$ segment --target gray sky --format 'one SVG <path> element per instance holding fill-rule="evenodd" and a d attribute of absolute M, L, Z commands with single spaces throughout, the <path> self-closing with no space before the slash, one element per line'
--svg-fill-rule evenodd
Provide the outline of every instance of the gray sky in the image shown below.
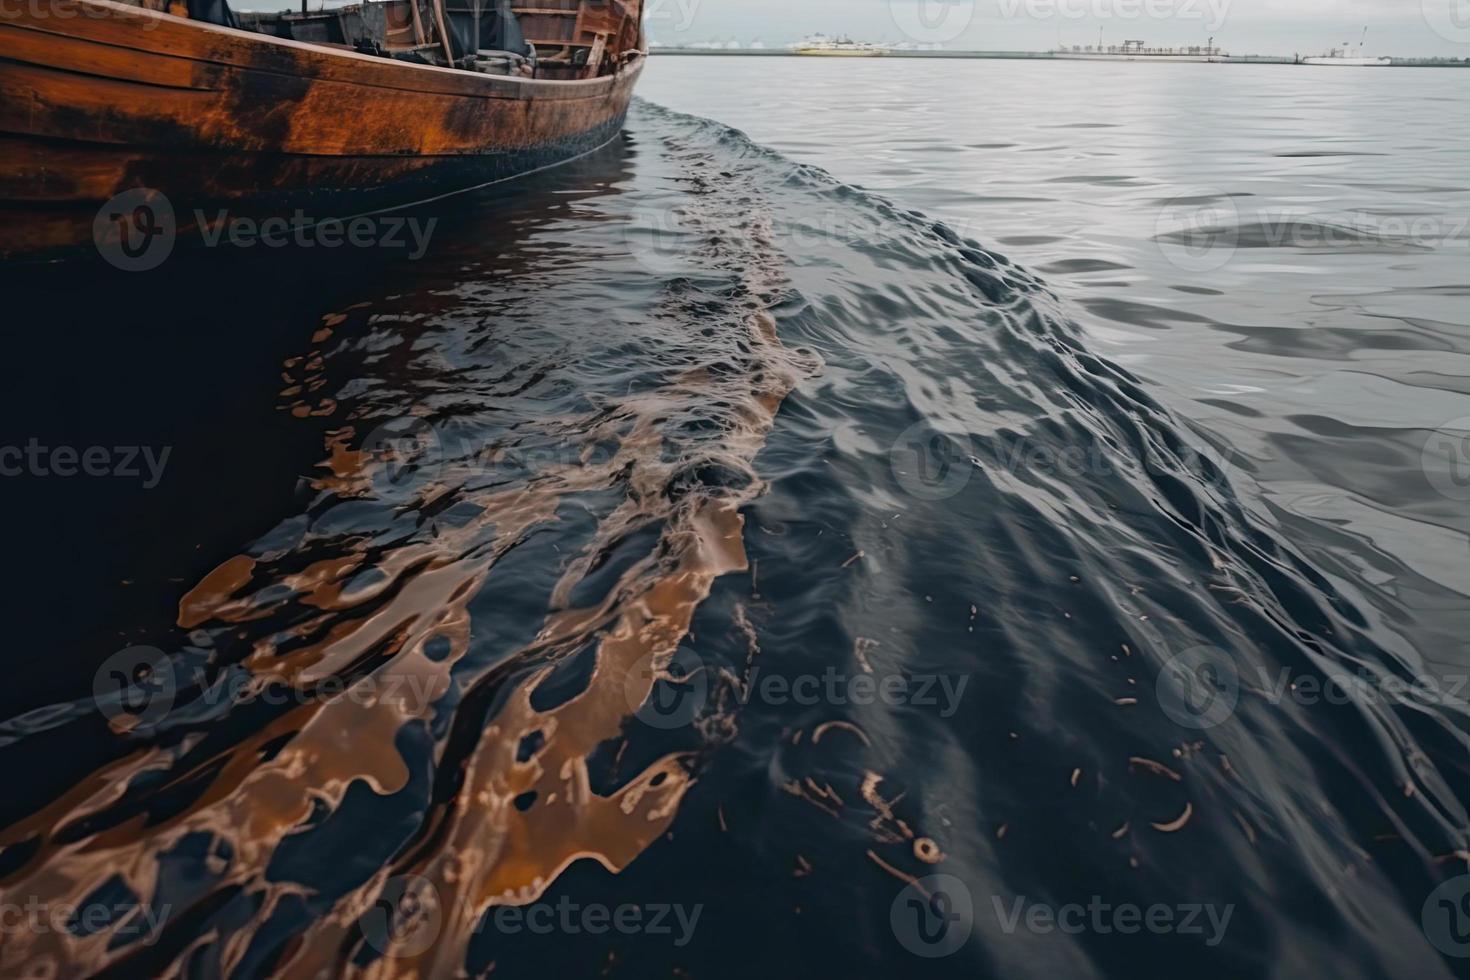
<path fill-rule="evenodd" d="M 1101 29 L 1106 44 L 1136 37 L 1155 45 L 1204 44 L 1213 33 L 1219 45 L 1234 54 L 1313 54 L 1350 39 L 1355 46 L 1365 26 L 1369 27 L 1367 55 L 1470 57 L 1470 0 L 646 0 L 651 38 L 668 45 L 733 40 L 779 46 L 813 33 L 848 34 L 856 39 L 889 42 L 913 41 L 942 43 L 944 47 L 1003 50 L 1044 50 L 1062 44 L 1096 44 Z"/>

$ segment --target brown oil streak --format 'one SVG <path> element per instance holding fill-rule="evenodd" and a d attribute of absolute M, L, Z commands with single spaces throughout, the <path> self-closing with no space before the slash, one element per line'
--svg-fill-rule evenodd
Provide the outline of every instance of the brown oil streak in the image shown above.
<path fill-rule="evenodd" d="M 530 694 L 551 667 L 534 670 L 513 689 L 463 762 L 463 783 L 446 805 L 425 815 L 418 847 L 342 898 L 300 938 L 282 965 L 283 975 L 309 977 L 348 970 L 354 926 L 391 876 L 413 874 L 430 882 L 446 911 L 444 933 L 426 953 L 390 949 L 365 970 L 370 975 L 439 976 L 455 972 L 478 919 L 493 905 L 535 901 L 571 863 L 586 859 L 619 872 L 667 831 L 692 780 L 683 753 L 668 753 L 606 797 L 591 791 L 587 759 L 600 744 L 620 736 L 633 711 L 650 693 L 718 577 L 746 567 L 740 508 L 765 489 L 750 469 L 785 396 L 809 368 L 785 351 L 761 302 L 750 300 L 742 346 L 752 353 L 746 370 L 718 380 L 696 368 L 660 390 L 626 396 L 615 415 L 585 430 L 582 461 L 547 468 L 527 487 L 466 495 L 481 510 L 473 521 L 372 557 L 381 580 L 365 589 L 346 589 L 369 558 L 355 549 L 286 574 L 264 559 L 233 557 L 207 576 L 180 601 L 179 624 L 234 636 L 290 605 L 296 627 L 258 637 L 242 660 L 255 694 L 268 684 L 301 690 L 379 659 L 371 674 L 410 682 L 369 696 L 308 699 L 203 763 L 174 769 L 183 749 L 146 748 L 103 768 L 46 808 L 0 832 L 0 847 L 26 842 L 35 850 L 4 882 L 6 891 L 80 906 L 100 882 L 116 877 L 146 901 L 158 893 L 159 858 L 191 834 L 212 837 L 219 871 L 210 892 L 237 886 L 258 898 L 257 927 L 299 884 L 267 880 L 265 871 L 283 840 L 308 824 L 318 804 L 335 811 L 354 780 L 385 796 L 404 788 L 410 773 L 394 742 L 402 727 L 428 719 L 471 643 L 470 605 L 497 561 L 535 528 L 553 522 L 563 497 L 626 481 L 627 493 L 565 569 L 536 640 L 510 662 L 568 654 L 594 642 L 598 661 L 585 691 L 553 709 L 534 709 Z M 715 453 L 752 477 L 742 489 L 712 488 L 676 498 L 665 492 L 681 463 L 660 452 L 670 409 L 710 399 L 712 384 L 736 409 Z M 89 937 L 53 932 L 17 935 L 0 950 L 0 972 L 23 965 L 61 975 L 90 973 L 123 963 L 132 952 L 105 930 Z M 93 833 L 67 833 L 116 805 L 141 774 L 164 773 L 172 785 L 208 778 L 185 808 L 151 824 L 142 815 Z M 603 551 L 640 528 L 662 524 L 661 540 L 594 606 L 570 609 L 566 601 Z M 376 462 L 353 449 L 355 425 L 329 431 L 321 488 L 345 497 L 370 494 Z M 769 294 L 779 270 L 767 226 L 751 231 L 761 260 L 745 271 L 752 298 Z M 179 953 L 218 940 L 225 974 L 241 962 L 252 930 L 248 926 L 227 937 L 199 937 Z M 516 757 L 522 738 L 538 730 L 545 736 L 543 748 L 523 762 Z M 434 637 L 449 638 L 449 654 L 430 659 L 424 647 Z M 425 499 L 445 494 L 456 474 L 420 491 Z M 612 458 L 593 463 L 590 448 L 615 441 Z M 539 802 L 524 813 L 513 801 L 533 789 Z"/>

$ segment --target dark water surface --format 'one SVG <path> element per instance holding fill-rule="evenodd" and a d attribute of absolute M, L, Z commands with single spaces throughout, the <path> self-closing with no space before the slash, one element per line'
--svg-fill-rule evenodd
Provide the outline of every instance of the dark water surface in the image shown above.
<path fill-rule="evenodd" d="M 1465 130 L 1412 128 L 1466 109 L 1455 72 L 1301 75 L 1116 66 L 739 64 L 666 59 L 653 65 L 645 94 L 746 126 L 786 156 L 715 123 L 639 104 L 623 142 L 560 170 L 455 204 L 422 261 L 372 254 L 178 255 L 150 274 L 31 275 L 22 280 L 5 444 L 170 447 L 156 488 L 117 478 L 7 480 L 17 634 L 0 742 L 10 792 L 0 804 L 0 888 L 7 908 L 40 908 L 2 936 L 0 973 L 7 975 L 798 976 L 1453 976 L 1459 892 L 1430 893 L 1466 871 L 1466 536 L 1454 418 L 1466 415 L 1467 269 L 1451 235 L 1381 228 L 1309 247 L 1262 217 L 1278 209 L 1434 216 L 1445 230 L 1466 205 Z"/>

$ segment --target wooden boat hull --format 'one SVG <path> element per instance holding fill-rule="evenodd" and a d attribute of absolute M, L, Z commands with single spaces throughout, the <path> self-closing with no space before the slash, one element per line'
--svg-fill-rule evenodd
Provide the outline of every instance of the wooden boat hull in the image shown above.
<path fill-rule="evenodd" d="M 314 219 L 394 207 L 524 174 L 589 152 L 612 139 L 622 126 L 643 61 L 641 54 L 611 76 L 573 80 L 525 79 L 413 64 L 217 26 L 103 0 L 31 0 L 0 6 L 0 256 L 46 256 L 95 245 L 93 224 L 99 208 L 119 193 L 141 187 L 164 194 L 184 229 L 189 213 L 221 209 L 255 215 L 301 209 Z"/>

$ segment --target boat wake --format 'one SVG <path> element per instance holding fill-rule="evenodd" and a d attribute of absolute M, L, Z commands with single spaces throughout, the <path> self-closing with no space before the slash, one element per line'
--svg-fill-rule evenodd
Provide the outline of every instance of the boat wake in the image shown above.
<path fill-rule="evenodd" d="M 361 301 L 309 325 L 301 353 L 285 362 L 279 408 L 322 433 L 321 463 L 301 483 L 299 506 L 181 595 L 173 628 L 107 659 L 92 695 L 31 710 L 0 725 L 0 750 L 18 765 L 66 767 L 65 740 L 105 738 L 110 757 L 0 831 L 0 887 L 8 897 L 106 914 L 7 936 L 0 971 L 51 976 L 106 972 L 186 976 L 527 974 L 548 969 L 791 975 L 805 963 L 887 976 L 913 962 L 889 911 L 903 891 L 944 874 L 969 893 L 974 932 L 935 973 L 1102 976 L 1137 968 L 1137 935 L 1008 931 L 1005 911 L 1025 902 L 1228 907 L 1228 928 L 1150 948 L 1151 966 L 1229 977 L 1331 970 L 1347 977 L 1445 973 L 1420 930 L 1420 902 L 1466 855 L 1465 705 L 1455 697 L 1421 698 L 1433 671 L 1337 572 L 1308 565 L 1250 490 L 1250 463 L 1163 410 L 1140 380 L 1095 355 L 1040 279 L 949 229 L 762 148 L 721 125 L 638 104 L 627 141 L 460 220 L 407 281 L 364 287 Z M 584 902 L 671 901 L 705 910 L 688 941 L 508 931 L 496 911 L 568 899 Z M 1347 696 L 1308 702 L 1296 692 L 1337 683 Z"/>

